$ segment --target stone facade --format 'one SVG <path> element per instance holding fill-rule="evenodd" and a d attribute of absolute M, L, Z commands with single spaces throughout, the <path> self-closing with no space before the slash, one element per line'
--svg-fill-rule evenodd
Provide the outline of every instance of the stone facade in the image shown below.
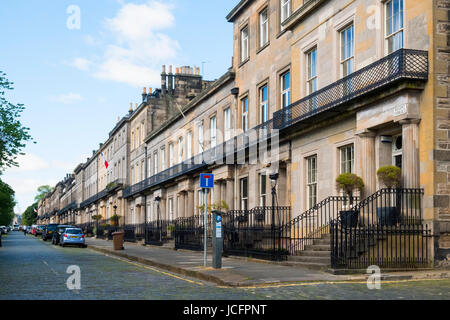
<path fill-rule="evenodd" d="M 366 185 L 358 196 L 367 197 L 383 187 L 376 174 L 380 167 L 393 164 L 402 168 L 402 187 L 407 188 L 420 188 L 424 190 L 423 214 L 424 222 L 433 228 L 435 260 L 444 260 L 449 253 L 448 240 L 450 232 L 450 132 L 448 75 L 450 71 L 449 58 L 449 0 L 420 1 L 406 0 L 314 0 L 308 1 L 242 0 L 226 17 L 233 25 L 233 60 L 231 68 L 216 82 L 204 81 L 196 68 L 187 67 L 162 69 L 160 89 L 143 89 L 141 104 L 131 105 L 128 114 L 115 126 L 108 139 L 90 159 L 75 170 L 75 187 L 84 190 L 75 197 L 86 217 L 99 212 L 105 220 L 111 216 L 111 206 L 116 206 L 125 224 L 137 224 L 161 218 L 169 220 L 197 215 L 203 202 L 203 194 L 199 187 L 199 171 L 213 172 L 216 178 L 215 188 L 209 195 L 209 203 L 226 202 L 228 209 L 246 209 L 271 205 L 269 173 L 280 173 L 277 186 L 278 204 L 291 206 L 294 218 L 329 196 L 340 194 L 335 182 L 338 175 L 345 172 L 357 173 Z M 284 117 L 298 117 L 285 112 L 302 104 L 309 116 L 291 123 L 282 130 L 277 151 L 278 161 L 276 166 L 258 160 L 253 163 L 251 150 L 243 162 L 209 163 L 192 170 L 188 161 L 193 157 L 202 156 L 222 143 L 240 138 L 242 133 L 274 124 L 275 115 L 283 115 L 276 121 L 283 121 Z M 391 80 L 390 75 L 403 66 L 399 61 L 404 57 L 396 49 L 408 49 L 412 52 L 428 55 L 428 77 L 413 79 L 402 78 Z M 352 83 L 346 75 L 358 75 L 372 67 L 377 72 L 361 81 L 368 84 L 363 98 L 343 99 L 354 94 L 359 83 Z M 401 3 L 404 11 L 397 12 L 395 33 L 387 32 L 390 5 Z M 319 104 L 333 103 L 342 100 L 336 110 L 315 111 Z M 318 95 L 334 87 L 343 88 L 338 91 L 320 101 Z M 124 186 L 110 192 L 106 186 L 120 178 Z M 40 215 L 49 212 L 45 198 L 39 206 Z M 376 88 L 375 76 L 385 79 L 388 83 Z M 99 152 L 104 154 L 111 167 L 106 170 Z M 49 197 L 50 207 L 58 205 L 53 194 Z"/>

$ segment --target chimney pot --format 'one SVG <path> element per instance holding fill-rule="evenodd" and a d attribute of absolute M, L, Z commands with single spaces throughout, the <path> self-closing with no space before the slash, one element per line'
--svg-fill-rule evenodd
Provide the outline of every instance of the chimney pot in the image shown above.
<path fill-rule="evenodd" d="M 149 89 L 148 93 L 149 95 L 152 94 L 152 89 L 150 86 Z"/>
<path fill-rule="evenodd" d="M 172 74 L 172 65 L 170 65 L 169 68 L 169 74 Z"/>
<path fill-rule="evenodd" d="M 146 87 L 144 87 L 143 90 L 143 94 L 146 94 Z"/>
<path fill-rule="evenodd" d="M 162 67 L 162 73 L 165 74 L 166 72 L 166 67 L 164 64 Z"/>
<path fill-rule="evenodd" d="M 176 73 L 179 74 L 180 73 L 179 70 L 180 68 L 177 67 L 176 69 Z"/>

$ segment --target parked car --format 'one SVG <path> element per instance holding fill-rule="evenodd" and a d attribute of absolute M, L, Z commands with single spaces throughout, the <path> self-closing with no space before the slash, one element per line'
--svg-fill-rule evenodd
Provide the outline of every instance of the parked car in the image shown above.
<path fill-rule="evenodd" d="M 5 227 L 7 226 L 0 226 L 1 233 L 3 234 L 7 234 L 8 232 L 7 228 Z"/>
<path fill-rule="evenodd" d="M 53 237 L 53 233 L 55 232 L 58 225 L 59 224 L 49 224 L 45 226 L 44 226 L 42 234 L 42 238 L 44 242 L 45 241 L 52 238 Z"/>
<path fill-rule="evenodd" d="M 33 226 L 27 226 L 27 234 L 32 234 L 33 228 Z"/>
<path fill-rule="evenodd" d="M 63 247 L 67 245 L 76 245 L 84 248 L 87 247 L 85 243 L 85 236 L 80 228 L 70 227 L 71 228 L 66 228 L 60 239 L 60 245 Z"/>
<path fill-rule="evenodd" d="M 42 235 L 44 226 L 40 225 L 39 225 L 35 227 L 35 231 L 34 234 L 37 238 L 38 235 Z"/>
<path fill-rule="evenodd" d="M 67 225 L 57 225 L 56 229 L 53 233 L 52 240 L 52 244 L 55 245 L 59 244 L 60 242 L 61 236 L 67 228 L 76 228 L 75 226 Z"/>

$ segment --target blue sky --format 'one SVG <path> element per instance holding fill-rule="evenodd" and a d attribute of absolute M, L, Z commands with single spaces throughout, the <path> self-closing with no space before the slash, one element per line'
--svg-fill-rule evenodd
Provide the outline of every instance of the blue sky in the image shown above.
<path fill-rule="evenodd" d="M 22 117 L 23 124 L 28 127 L 37 144 L 29 144 L 25 150 L 26 155 L 19 158 L 20 167 L 7 170 L 1 178 L 15 189 L 18 203 L 17 212 L 21 212 L 32 203 L 38 186 L 45 184 L 54 185 L 97 149 L 99 143 L 104 142 L 119 116 L 123 116 L 128 110 L 130 102 L 139 103 L 142 87 L 160 87 L 159 75 L 163 64 L 199 66 L 206 60 L 204 75 L 207 80 L 217 79 L 231 66 L 232 48 L 232 25 L 224 18 L 239 1 L 183 0 L 158 1 L 148 0 L 123 1 L 119 0 L 57 0 L 16 0 L 5 2 L 0 9 L 0 70 L 6 72 L 9 80 L 14 82 L 14 90 L 6 96 L 12 103 L 25 103 L 26 109 Z M 79 20 L 72 8 L 79 9 Z"/>

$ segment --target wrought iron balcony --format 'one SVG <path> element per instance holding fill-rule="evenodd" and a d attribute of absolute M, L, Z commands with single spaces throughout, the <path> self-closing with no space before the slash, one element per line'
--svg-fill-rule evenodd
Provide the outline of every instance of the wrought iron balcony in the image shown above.
<path fill-rule="evenodd" d="M 108 195 L 108 193 L 107 189 L 105 189 L 100 192 L 84 201 L 80 203 L 80 209 L 82 209 L 92 204 L 101 199 L 102 199 Z"/>
<path fill-rule="evenodd" d="M 289 127 L 297 123 L 320 113 L 333 109 L 374 92 L 380 89 L 390 86 L 399 81 L 404 80 L 408 81 L 413 80 L 426 81 L 428 78 L 428 52 L 408 49 L 401 49 L 397 51 L 323 88 L 295 102 L 289 106 L 274 113 L 274 128 L 282 130 Z"/>
<path fill-rule="evenodd" d="M 224 163 L 229 157 L 233 157 L 233 163 L 235 163 L 235 157 L 241 158 L 245 156 L 245 150 L 251 147 L 255 147 L 259 143 L 268 139 L 273 128 L 273 122 L 272 119 L 259 125 L 228 140 L 189 159 L 171 167 L 123 190 L 123 197 L 128 198 L 165 182 L 176 178 L 182 175 L 207 167 L 207 165 Z"/>
<path fill-rule="evenodd" d="M 73 202 L 71 203 L 62 209 L 58 212 L 58 216 L 62 215 L 70 210 L 74 210 L 78 207 L 76 202 Z"/>

